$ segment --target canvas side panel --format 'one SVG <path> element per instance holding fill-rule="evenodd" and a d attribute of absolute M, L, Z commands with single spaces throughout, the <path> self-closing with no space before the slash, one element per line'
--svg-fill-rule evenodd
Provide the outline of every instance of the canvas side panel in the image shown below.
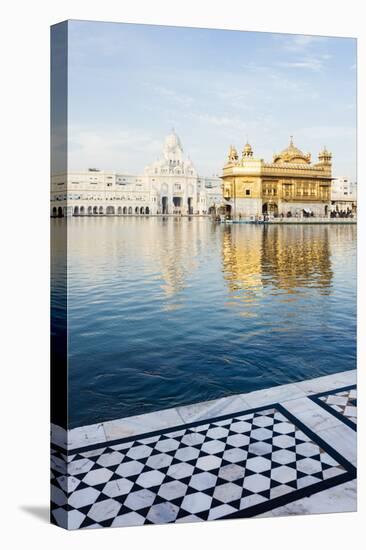
<path fill-rule="evenodd" d="M 50 199 L 51 231 L 51 416 L 51 502 L 51 522 L 63 527 L 67 528 L 67 487 L 59 483 L 62 478 L 66 481 L 67 455 L 66 447 L 67 443 L 67 220 L 66 216 L 67 196 L 67 97 L 68 23 L 64 22 L 51 27 L 51 188 Z"/>

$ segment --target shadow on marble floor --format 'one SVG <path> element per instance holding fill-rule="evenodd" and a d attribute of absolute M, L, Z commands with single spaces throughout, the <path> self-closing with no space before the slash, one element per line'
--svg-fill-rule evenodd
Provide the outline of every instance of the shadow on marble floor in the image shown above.
<path fill-rule="evenodd" d="M 50 511 L 49 506 L 41 506 L 23 505 L 19 507 L 22 511 L 38 519 L 44 523 L 44 522 L 49 523 L 50 521 Z"/>

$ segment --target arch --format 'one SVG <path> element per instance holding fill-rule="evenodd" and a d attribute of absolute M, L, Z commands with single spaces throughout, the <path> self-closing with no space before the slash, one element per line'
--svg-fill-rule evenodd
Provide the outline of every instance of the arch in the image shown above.
<path fill-rule="evenodd" d="M 325 212 L 325 217 L 329 216 L 328 215 L 328 205 L 325 205 L 324 214 Z"/>
<path fill-rule="evenodd" d="M 82 206 L 80 208 L 80 215 L 85 215 L 85 208 L 86 207 Z"/>
<path fill-rule="evenodd" d="M 106 214 L 109 215 L 114 215 L 115 213 L 115 207 L 113 206 L 107 206 L 106 210 Z"/>
<path fill-rule="evenodd" d="M 167 196 L 163 196 L 162 199 L 162 214 L 168 214 L 168 198 Z"/>
<path fill-rule="evenodd" d="M 92 206 L 89 206 L 87 211 L 88 215 L 91 215 L 92 213 Z"/>
<path fill-rule="evenodd" d="M 187 201 L 188 209 L 188 214 L 192 215 L 193 213 L 193 197 L 188 197 Z"/>
<path fill-rule="evenodd" d="M 144 207 L 141 207 L 140 210 L 140 214 L 144 214 Z"/>
<path fill-rule="evenodd" d="M 132 214 L 132 208 L 131 205 L 128 209 L 128 214 Z"/>
<path fill-rule="evenodd" d="M 262 209 L 262 213 L 265 214 L 270 214 L 276 216 L 278 215 L 278 205 L 275 203 L 270 201 L 268 202 L 263 204 Z"/>
<path fill-rule="evenodd" d="M 139 214 L 139 208 L 137 205 L 135 208 L 135 214 Z"/>
<path fill-rule="evenodd" d="M 117 211 L 118 215 L 122 215 L 122 208 L 123 207 L 119 206 Z"/>
<path fill-rule="evenodd" d="M 95 206 L 93 208 L 93 214 L 98 214 L 98 208 L 99 207 Z"/>
<path fill-rule="evenodd" d="M 126 215 L 127 213 L 127 208 L 125 205 L 123 208 L 123 214 Z"/>
<path fill-rule="evenodd" d="M 80 215 L 79 214 L 79 208 L 80 207 L 76 206 L 75 205 L 73 215 L 76 216 Z"/>
<path fill-rule="evenodd" d="M 99 209 L 99 214 L 102 215 L 104 214 L 104 211 L 103 206 L 100 206 Z"/>
<path fill-rule="evenodd" d="M 54 206 L 52 210 L 52 216 L 56 217 L 57 215 L 57 207 Z"/>
<path fill-rule="evenodd" d="M 57 211 L 58 217 L 63 217 L 63 212 L 62 207 L 58 207 Z"/>
<path fill-rule="evenodd" d="M 149 215 L 150 214 L 150 210 L 148 206 L 146 206 L 145 210 L 145 214 Z"/>

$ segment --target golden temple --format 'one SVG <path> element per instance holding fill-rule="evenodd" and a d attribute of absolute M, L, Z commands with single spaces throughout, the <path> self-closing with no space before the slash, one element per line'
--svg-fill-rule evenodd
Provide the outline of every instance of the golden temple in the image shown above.
<path fill-rule="evenodd" d="M 318 154 L 318 163 L 311 163 L 311 153 L 304 153 L 295 146 L 291 135 L 290 144 L 280 153 L 273 155 L 272 162 L 267 162 L 254 156 L 252 146 L 246 142 L 240 159 L 235 147 L 230 145 L 227 161 L 223 169 L 222 181 L 223 199 L 223 212 L 233 218 L 242 217 L 256 217 L 264 215 L 287 217 L 313 216 L 320 217 L 326 217 L 329 211 L 331 198 L 332 166 L 332 154 L 325 148 Z"/>

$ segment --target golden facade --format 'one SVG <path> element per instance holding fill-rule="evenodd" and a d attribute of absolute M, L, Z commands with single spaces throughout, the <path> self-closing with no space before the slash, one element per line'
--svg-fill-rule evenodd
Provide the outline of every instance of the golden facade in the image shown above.
<path fill-rule="evenodd" d="M 240 159 L 235 147 L 230 146 L 227 162 L 223 169 L 222 181 L 224 211 L 233 217 L 240 217 L 261 216 L 265 214 L 277 216 L 292 216 L 313 215 L 317 217 L 323 217 L 328 215 L 331 197 L 332 167 L 332 154 L 325 148 L 318 154 L 318 163 L 311 163 L 311 153 L 304 153 L 295 146 L 291 137 L 289 146 L 280 153 L 273 155 L 272 162 L 266 162 L 262 159 L 255 158 L 250 144 L 246 143 Z"/>

